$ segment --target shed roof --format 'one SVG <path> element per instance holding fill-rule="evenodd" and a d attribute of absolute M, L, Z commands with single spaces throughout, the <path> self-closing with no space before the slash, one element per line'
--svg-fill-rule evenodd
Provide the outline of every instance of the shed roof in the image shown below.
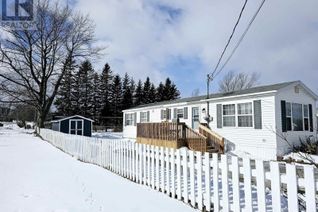
<path fill-rule="evenodd" d="M 294 84 L 298 83 L 303 85 L 304 84 L 300 82 L 302 81 L 290 81 L 292 82 L 287 82 L 269 85 L 259 86 L 247 89 L 236 91 L 231 92 L 223 93 L 210 94 L 209 99 L 221 98 L 243 95 L 249 94 L 266 92 L 271 91 L 276 91 L 288 86 Z M 167 101 L 157 102 L 149 104 L 142 105 L 132 108 L 126 110 L 128 110 L 137 109 L 146 107 L 159 106 L 169 104 L 186 103 L 191 102 L 195 102 L 208 99 L 207 98 L 206 94 L 201 96 L 191 97 L 176 99 L 177 100 Z"/>
<path fill-rule="evenodd" d="M 72 119 L 77 117 L 80 118 L 93 122 L 95 121 L 93 120 L 79 115 L 75 115 L 73 116 L 66 117 L 59 119 L 50 121 L 53 122 L 58 122 L 63 121 L 68 119 Z"/>

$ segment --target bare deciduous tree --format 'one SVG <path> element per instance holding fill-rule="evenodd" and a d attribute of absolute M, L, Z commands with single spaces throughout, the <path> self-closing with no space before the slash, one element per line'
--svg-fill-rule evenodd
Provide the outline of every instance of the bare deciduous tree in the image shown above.
<path fill-rule="evenodd" d="M 85 58 L 98 56 L 101 48 L 92 47 L 95 41 L 94 34 L 95 27 L 92 21 L 87 17 L 73 11 L 67 6 L 62 6 L 57 3 L 53 3 L 48 0 L 41 0 L 36 3 L 36 26 L 34 30 L 17 30 L 10 28 L 3 28 L 0 40 L 0 89 L 9 99 L 33 106 L 37 112 L 37 122 L 39 127 L 43 127 L 48 113 L 49 112 L 66 70 L 72 66 L 72 61 L 76 61 Z"/>
<path fill-rule="evenodd" d="M 254 87 L 258 82 L 260 75 L 256 73 L 249 74 L 247 73 L 236 73 L 232 71 L 229 71 L 219 83 L 219 91 L 222 92 L 229 92 L 246 89 L 249 88 Z"/>

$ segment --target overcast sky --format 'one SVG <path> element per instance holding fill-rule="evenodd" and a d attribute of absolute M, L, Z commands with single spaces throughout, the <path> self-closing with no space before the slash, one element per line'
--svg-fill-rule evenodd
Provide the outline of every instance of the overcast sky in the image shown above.
<path fill-rule="evenodd" d="M 106 61 L 110 64 L 114 72 L 121 74 L 127 72 L 136 79 L 145 79 L 147 75 L 156 83 L 169 77 L 176 83 L 181 92 L 183 97 L 190 96 L 193 90 L 199 88 L 201 94 L 205 94 L 206 76 L 213 69 L 230 34 L 244 1 L 240 0 L 225 1 L 221 0 L 101 0 L 71 0 L 75 5 L 76 9 L 88 14 L 96 22 L 96 33 L 99 45 L 108 47 L 105 51 L 105 55 L 96 67 L 99 71 Z M 318 0 L 267 0 L 264 6 L 245 39 L 230 62 L 212 85 L 213 92 L 217 92 L 217 81 L 230 70 L 238 72 L 256 72 L 261 74 L 260 84 L 269 84 L 286 81 L 301 80 L 316 93 L 318 93 Z M 262 0 L 250 0 L 243 16 L 232 44 L 228 49 L 231 50 Z"/>

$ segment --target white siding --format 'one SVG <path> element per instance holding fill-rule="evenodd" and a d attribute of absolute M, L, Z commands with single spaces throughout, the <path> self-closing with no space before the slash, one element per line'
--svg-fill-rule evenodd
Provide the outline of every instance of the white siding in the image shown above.
<path fill-rule="evenodd" d="M 280 104 L 281 100 L 291 101 L 296 103 L 309 104 L 313 104 L 313 114 L 317 113 L 315 105 L 317 105 L 313 97 L 305 92 L 305 90 L 301 88 L 299 94 L 295 94 L 293 85 L 276 92 L 269 92 L 257 95 L 250 95 L 246 96 L 225 98 L 217 100 L 210 100 L 210 115 L 213 119 L 210 123 L 211 129 L 226 138 L 227 150 L 239 154 L 249 154 L 252 158 L 269 159 L 276 159 L 276 157 L 288 152 L 290 148 L 276 133 L 281 133 L 281 108 Z M 255 100 L 261 100 L 262 118 L 262 129 L 254 129 L 254 126 L 250 128 L 237 127 L 229 127 L 217 128 L 217 117 L 216 104 L 234 104 L 252 102 Z M 202 113 L 202 110 L 207 108 L 207 103 L 203 101 L 201 102 L 183 103 L 171 105 L 165 105 L 136 109 L 125 111 L 126 113 L 137 112 L 137 123 L 140 123 L 140 112 L 150 112 L 150 122 L 162 122 L 161 117 L 161 109 L 171 109 L 171 119 L 173 119 L 174 108 L 181 108 L 188 107 L 188 119 L 180 119 L 180 122 L 185 122 L 188 126 L 192 127 L 192 107 L 199 107 L 201 123 L 205 123 L 204 118 L 205 114 Z M 302 137 L 316 134 L 317 126 L 317 121 L 314 117 L 314 132 L 289 132 L 286 134 L 288 139 L 295 143 L 299 142 L 299 137 Z M 124 137 L 129 138 L 136 138 L 136 126 L 124 126 Z"/>
<path fill-rule="evenodd" d="M 298 139 L 302 138 L 302 139 L 306 137 L 311 135 L 315 136 L 317 132 L 317 119 L 314 118 L 314 114 L 316 114 L 317 113 L 316 108 L 316 102 L 314 98 L 310 95 L 307 92 L 304 88 L 300 86 L 299 93 L 296 93 L 295 90 L 294 86 L 289 86 L 279 91 L 276 96 L 276 108 L 277 106 L 276 114 L 277 120 L 276 118 L 277 132 L 277 137 L 278 155 L 282 155 L 288 153 L 291 149 L 290 145 L 285 141 L 281 138 L 282 135 L 287 137 L 288 142 L 292 145 L 298 145 L 300 140 Z M 306 104 L 312 104 L 313 109 L 313 120 L 314 132 L 304 131 L 300 132 L 296 132 L 290 131 L 286 133 L 282 133 L 281 112 L 281 101 L 283 100 L 289 102 L 295 103 Z"/>
<path fill-rule="evenodd" d="M 227 145 L 227 150 L 232 151 L 239 154 L 243 154 L 245 153 L 249 154 L 254 158 L 259 158 L 276 159 L 276 136 L 273 129 L 275 129 L 275 98 L 274 94 L 269 94 L 265 95 L 259 96 L 254 96 L 247 98 L 236 98 L 231 100 L 223 101 L 215 101 L 210 104 L 210 113 L 214 119 L 210 124 L 211 129 L 221 135 L 226 139 Z M 255 100 L 261 100 L 262 116 L 262 129 L 254 129 L 254 127 L 249 128 L 239 127 L 227 127 L 217 128 L 217 114 L 216 110 L 217 104 L 234 104 L 252 102 Z M 236 120 L 236 126 L 238 121 Z"/>

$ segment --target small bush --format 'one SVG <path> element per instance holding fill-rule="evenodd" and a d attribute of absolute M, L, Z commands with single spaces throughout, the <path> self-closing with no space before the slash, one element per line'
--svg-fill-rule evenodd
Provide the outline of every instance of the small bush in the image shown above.
<path fill-rule="evenodd" d="M 17 125 L 21 128 L 24 128 L 26 125 L 25 121 L 17 121 Z"/>
<path fill-rule="evenodd" d="M 2 123 L 0 123 L 0 127 L 3 127 L 5 125 Z"/>
<path fill-rule="evenodd" d="M 293 152 L 301 152 L 309 154 L 314 155 L 318 154 L 318 139 L 312 136 L 310 137 L 308 137 L 304 140 L 300 139 L 300 145 L 298 146 L 294 146 L 293 148 Z"/>

